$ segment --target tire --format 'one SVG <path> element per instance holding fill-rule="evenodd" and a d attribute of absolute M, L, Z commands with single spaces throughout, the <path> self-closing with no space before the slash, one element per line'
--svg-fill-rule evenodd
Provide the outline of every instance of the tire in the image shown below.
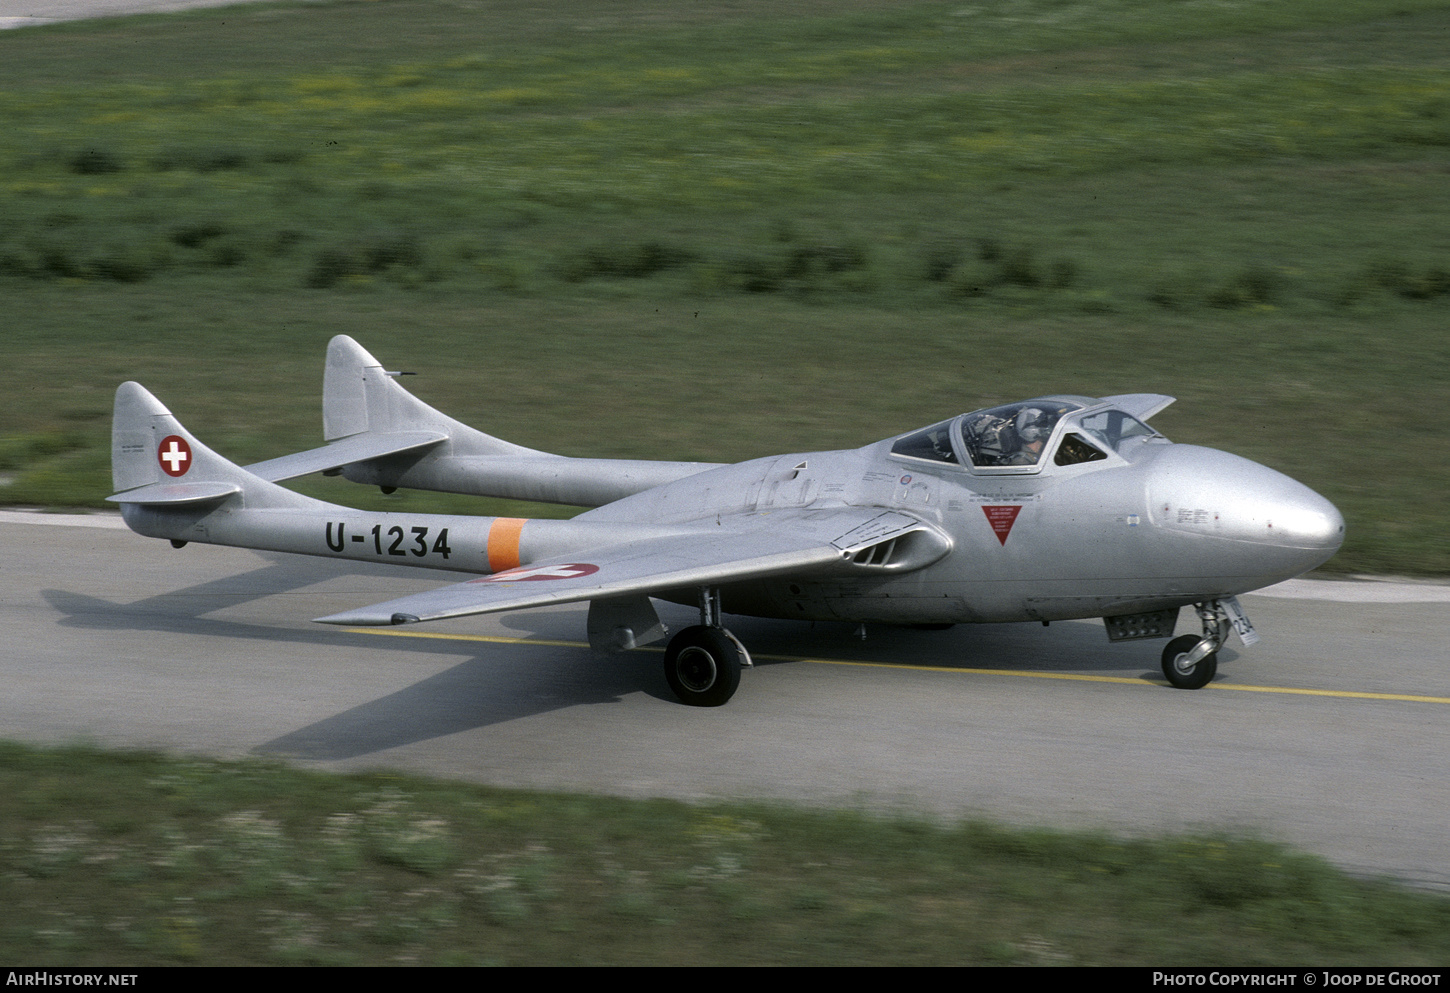
<path fill-rule="evenodd" d="M 721 706 L 731 699 L 739 685 L 741 665 L 739 652 L 731 638 L 721 629 L 702 626 L 692 626 L 680 631 L 669 643 L 664 660 L 665 676 L 672 690 L 680 701 L 691 706 L 708 707 Z"/>
<path fill-rule="evenodd" d="M 1172 686 L 1182 689 L 1198 689 L 1208 684 L 1215 677 L 1217 664 L 1216 652 L 1209 654 L 1190 667 L 1185 667 L 1179 662 L 1203 639 L 1196 635 L 1185 635 L 1170 641 L 1163 651 L 1161 664 L 1164 675 Z"/>

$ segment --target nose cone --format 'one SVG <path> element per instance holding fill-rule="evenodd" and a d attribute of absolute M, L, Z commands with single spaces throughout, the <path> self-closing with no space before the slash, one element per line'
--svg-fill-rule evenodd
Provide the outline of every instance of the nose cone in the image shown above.
<path fill-rule="evenodd" d="M 1341 546 L 1344 538 L 1344 519 L 1335 506 L 1323 497 L 1300 484 L 1294 483 L 1299 491 L 1286 499 L 1282 499 L 1266 514 L 1263 540 L 1282 547 L 1325 552 L 1316 565 L 1328 560 Z"/>
<path fill-rule="evenodd" d="M 1149 509 L 1154 525 L 1167 530 L 1240 544 L 1242 565 L 1258 568 L 1266 576 L 1292 576 L 1324 564 L 1338 549 L 1344 540 L 1344 518 L 1328 500 L 1288 476 L 1248 460 L 1219 451 L 1187 445 L 1175 445 L 1165 449 L 1151 467 L 1148 487 Z"/>

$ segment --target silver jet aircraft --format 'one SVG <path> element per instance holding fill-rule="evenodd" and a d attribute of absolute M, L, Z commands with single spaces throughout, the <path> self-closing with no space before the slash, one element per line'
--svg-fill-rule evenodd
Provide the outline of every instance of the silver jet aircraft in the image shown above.
<path fill-rule="evenodd" d="M 1171 639 L 1162 655 L 1162 672 L 1176 688 L 1200 688 L 1215 676 L 1217 652 L 1232 631 L 1247 645 L 1258 639 L 1234 596 L 1298 575 L 1327 561 L 1343 543 L 1343 518 L 1330 502 L 1277 471 L 1217 450 L 1170 442 L 1146 423 L 1174 398 L 1153 394 L 1042 397 L 980 410 L 853 450 L 791 453 L 732 465 L 568 458 L 513 445 L 452 420 L 416 398 L 354 340 L 338 335 L 329 346 L 324 383 L 324 447 L 242 468 L 200 444 L 144 387 L 129 381 L 117 390 L 113 429 L 114 500 L 132 530 L 176 545 L 198 542 L 479 573 L 481 578 L 318 619 L 340 625 L 388 625 L 589 600 L 588 639 L 597 650 L 623 650 L 667 638 L 651 597 L 699 607 L 699 621 L 670 639 L 663 664 L 670 688 L 687 704 L 716 707 L 731 699 L 750 655 L 722 623 L 723 614 L 927 626 L 1103 617 L 1110 640 L 1171 637 L 1181 606 L 1194 606 L 1202 632 Z M 571 520 L 371 513 L 313 500 L 275 483 L 317 471 L 392 490 L 407 487 L 593 507 Z"/>

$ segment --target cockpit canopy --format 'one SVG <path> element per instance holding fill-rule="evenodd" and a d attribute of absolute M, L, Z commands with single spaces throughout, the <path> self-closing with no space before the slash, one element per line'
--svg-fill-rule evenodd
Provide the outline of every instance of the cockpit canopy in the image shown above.
<path fill-rule="evenodd" d="M 1131 451 L 1143 442 L 1168 440 L 1121 407 L 1132 407 L 1149 415 L 1172 401 L 1169 397 L 1143 394 L 1097 400 L 1087 397 L 1045 397 L 974 411 L 899 438 L 891 449 L 895 455 L 969 467 L 974 470 L 1032 472 L 1047 464 L 1062 466 L 1110 459 L 1109 452 L 1131 460 Z M 1126 401 L 1115 406 L 1114 400 Z"/>
<path fill-rule="evenodd" d="M 1059 420 L 1066 414 L 1082 408 L 1081 404 L 1069 401 L 1032 400 L 983 410 L 962 417 L 960 427 L 963 446 L 972 464 L 978 467 L 995 467 L 1037 465 Z"/>

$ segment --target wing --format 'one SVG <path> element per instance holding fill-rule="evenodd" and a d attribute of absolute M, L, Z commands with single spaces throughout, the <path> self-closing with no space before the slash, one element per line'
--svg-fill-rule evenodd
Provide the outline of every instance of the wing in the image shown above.
<path fill-rule="evenodd" d="M 717 524 L 713 518 L 683 532 L 590 549 L 576 556 L 557 556 L 507 571 L 364 608 L 319 618 L 319 622 L 348 625 L 386 625 L 705 586 L 790 575 L 814 575 L 837 572 L 900 572 L 921 568 L 943 557 L 951 548 L 950 539 L 935 527 L 910 516 L 876 508 L 842 508 L 823 511 L 743 515 Z"/>

